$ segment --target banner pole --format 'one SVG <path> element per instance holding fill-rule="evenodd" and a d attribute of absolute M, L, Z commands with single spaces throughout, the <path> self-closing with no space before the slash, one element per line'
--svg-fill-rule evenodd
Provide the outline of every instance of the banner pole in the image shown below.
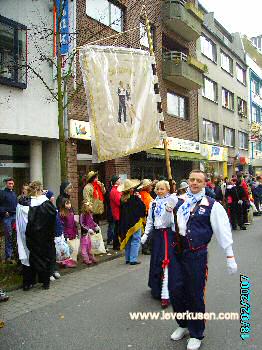
<path fill-rule="evenodd" d="M 163 141 L 165 156 L 166 165 L 167 171 L 168 179 L 170 186 L 170 193 L 173 193 L 173 184 L 171 168 L 170 161 L 170 156 L 168 148 L 168 143 L 166 138 L 164 138 Z M 144 6 L 146 23 L 146 28 L 149 46 L 149 51 L 151 56 L 154 56 L 154 51 L 153 42 L 151 34 L 150 23 L 146 12 L 145 5 L 142 6 Z M 161 131 L 165 131 L 165 126 L 164 121 L 161 121 L 160 123 Z"/>

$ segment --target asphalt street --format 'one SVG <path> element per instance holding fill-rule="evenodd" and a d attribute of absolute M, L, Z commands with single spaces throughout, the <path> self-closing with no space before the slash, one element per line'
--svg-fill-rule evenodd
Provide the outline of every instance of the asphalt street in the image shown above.
<path fill-rule="evenodd" d="M 122 258 L 111 261 L 64 276 L 61 280 L 53 282 L 50 291 L 44 291 L 37 287 L 33 290 L 26 293 L 20 290 L 10 293 L 10 302 L 0 304 L 0 318 L 5 320 L 6 326 L 0 330 L 0 350 L 55 350 L 59 349 L 76 350 L 84 349 L 93 350 L 175 350 L 186 349 L 186 339 L 176 342 L 170 341 L 170 335 L 177 326 L 174 320 L 131 320 L 128 312 L 136 312 L 161 311 L 159 302 L 151 299 L 147 284 L 149 261 L 149 256 L 141 256 L 142 264 L 137 266 L 127 266 Z M 224 254 L 214 238 L 209 247 L 209 274 L 207 288 L 207 312 L 239 312 L 240 302 L 239 273 L 249 276 L 251 283 L 251 305 L 252 309 L 251 322 L 251 340 L 245 341 L 240 340 L 240 324 L 239 320 L 231 321 L 207 321 L 206 335 L 201 350 L 215 350 L 262 349 L 262 318 L 261 301 L 262 289 L 261 258 L 262 236 L 262 218 L 255 218 L 254 223 L 245 231 L 234 231 L 234 249 L 240 272 L 232 277 L 227 274 Z"/>

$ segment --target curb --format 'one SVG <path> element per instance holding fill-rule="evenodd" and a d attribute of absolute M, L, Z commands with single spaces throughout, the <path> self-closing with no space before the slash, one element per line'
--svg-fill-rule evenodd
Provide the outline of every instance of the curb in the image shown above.
<path fill-rule="evenodd" d="M 96 256 L 98 263 L 90 266 L 88 266 L 82 263 L 82 258 L 78 258 L 78 264 L 76 268 L 61 268 L 60 267 L 59 272 L 63 277 L 69 274 L 93 267 L 99 266 L 100 264 L 108 262 L 124 256 L 124 251 L 115 251 L 111 249 L 105 254 Z M 6 293 L 7 292 L 11 292 L 19 289 L 23 289 L 21 284 L 17 284 L 7 288 L 5 288 Z M 111 255 L 106 255 L 108 254 L 113 254 Z"/>

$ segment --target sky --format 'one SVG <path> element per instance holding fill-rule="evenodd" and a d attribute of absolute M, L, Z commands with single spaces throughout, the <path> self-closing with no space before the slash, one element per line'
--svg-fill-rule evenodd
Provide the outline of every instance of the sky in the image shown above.
<path fill-rule="evenodd" d="M 249 37 L 260 35 L 262 34 L 262 0 L 199 0 L 203 7 L 210 12 L 214 12 L 215 18 L 231 33 L 235 32 L 239 32 L 245 34 Z"/>

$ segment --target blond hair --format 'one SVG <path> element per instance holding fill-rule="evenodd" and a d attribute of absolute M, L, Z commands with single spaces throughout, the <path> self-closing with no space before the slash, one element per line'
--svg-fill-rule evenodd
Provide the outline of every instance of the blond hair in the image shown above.
<path fill-rule="evenodd" d="M 160 180 L 162 181 L 158 181 L 155 186 L 155 190 L 153 190 L 157 193 L 158 188 L 161 186 L 167 187 L 165 188 L 169 191 L 170 191 L 170 187 L 169 182 L 165 180 Z"/>
<path fill-rule="evenodd" d="M 32 181 L 28 186 L 28 196 L 37 196 L 41 195 L 43 190 L 43 186 L 41 182 L 39 181 Z"/>

